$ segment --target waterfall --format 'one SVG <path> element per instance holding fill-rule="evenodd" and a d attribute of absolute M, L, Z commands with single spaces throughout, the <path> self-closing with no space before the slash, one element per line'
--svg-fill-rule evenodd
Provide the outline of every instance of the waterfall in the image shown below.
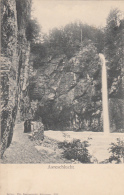
<path fill-rule="evenodd" d="M 107 74 L 106 63 L 105 58 L 103 54 L 99 54 L 102 64 L 102 99 L 103 115 L 103 126 L 104 134 L 106 135 L 110 133 L 109 128 L 110 127 L 109 124 L 109 118 L 108 103 L 108 95 L 107 80 Z"/>

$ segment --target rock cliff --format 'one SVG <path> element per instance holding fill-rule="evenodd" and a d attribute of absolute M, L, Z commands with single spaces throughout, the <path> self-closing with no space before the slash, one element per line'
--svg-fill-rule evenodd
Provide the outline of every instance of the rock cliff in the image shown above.
<path fill-rule="evenodd" d="M 31 0 L 1 0 L 1 33 L 2 37 L 1 44 L 1 86 L 2 86 L 1 91 L 1 147 L 1 154 L 2 156 L 5 150 L 10 144 L 12 139 L 13 133 L 13 129 L 15 122 L 17 111 L 19 99 L 20 99 L 24 90 L 26 94 L 26 90 L 28 78 L 29 59 L 30 49 L 30 44 L 27 37 L 26 33 L 26 29 L 28 21 L 30 17 L 31 5 Z"/>
<path fill-rule="evenodd" d="M 89 131 L 103 131 L 102 117 L 101 76 L 101 71 L 102 69 L 101 64 L 97 50 L 93 43 L 91 41 L 87 41 L 83 43 L 83 44 L 79 52 L 75 53 L 71 59 L 69 59 L 64 55 L 57 56 L 52 59 L 44 60 L 44 64 L 40 67 L 30 79 L 29 84 L 29 88 L 28 94 L 30 98 L 31 106 L 35 119 L 42 118 L 43 124 L 44 122 L 45 129 L 62 130 Z M 121 72 L 121 77 L 114 71 L 113 77 L 110 77 L 111 68 L 107 62 L 108 76 L 109 107 L 110 120 L 111 132 L 121 132 L 124 127 L 123 117 L 124 115 L 123 110 L 123 68 Z"/>
<path fill-rule="evenodd" d="M 37 108 L 35 114 L 36 118 L 40 116 L 41 117 L 46 129 L 63 130 L 83 130 L 102 131 L 102 117 L 101 88 L 101 66 L 98 54 L 96 49 L 92 42 L 88 41 L 85 45 L 82 46 L 79 52 L 74 55 L 69 61 L 64 54 L 59 56 L 45 63 L 43 67 L 39 68 L 35 76 L 33 76 L 30 82 L 29 87 L 29 96 L 32 102 L 36 102 L 38 99 Z"/>

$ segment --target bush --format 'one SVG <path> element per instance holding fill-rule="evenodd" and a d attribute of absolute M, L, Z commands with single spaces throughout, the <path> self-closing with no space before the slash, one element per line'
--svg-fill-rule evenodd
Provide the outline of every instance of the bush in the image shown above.
<path fill-rule="evenodd" d="M 80 50 L 81 46 L 81 38 L 84 46 L 84 41 L 87 40 L 91 40 L 94 44 L 96 47 L 98 52 L 102 52 L 102 51 L 104 47 L 104 33 L 103 29 L 99 28 L 98 29 L 88 25 L 81 22 L 80 23 L 76 22 L 72 23 L 70 23 L 60 28 L 55 28 L 50 31 L 48 37 L 46 34 L 44 37 L 44 44 L 45 44 L 47 48 L 47 52 L 50 55 L 54 56 L 62 54 L 66 55 L 68 59 L 69 59 L 74 56 L 74 54 Z M 81 35 L 81 30 L 82 32 L 82 38 Z"/>
<path fill-rule="evenodd" d="M 115 161 L 117 163 L 121 163 L 123 161 L 124 164 L 124 140 L 122 140 L 119 138 L 117 138 L 117 143 L 111 143 L 111 147 L 109 148 L 109 152 L 113 154 L 109 157 L 108 161 L 111 163 L 113 161 Z"/>
<path fill-rule="evenodd" d="M 28 41 L 36 43 L 34 42 L 36 42 L 40 40 L 40 34 L 41 30 L 40 26 L 37 21 L 38 20 L 33 19 L 29 19 L 31 20 L 28 20 L 26 30 L 26 37 Z"/>
<path fill-rule="evenodd" d="M 65 158 L 69 160 L 73 159 L 76 160 L 80 161 L 82 163 L 91 163 L 91 157 L 88 151 L 87 147 L 89 146 L 88 141 L 84 141 L 82 142 L 78 139 L 73 139 L 73 141 L 72 142 L 68 142 L 66 141 L 58 143 L 58 147 L 64 149 L 63 156 Z"/>

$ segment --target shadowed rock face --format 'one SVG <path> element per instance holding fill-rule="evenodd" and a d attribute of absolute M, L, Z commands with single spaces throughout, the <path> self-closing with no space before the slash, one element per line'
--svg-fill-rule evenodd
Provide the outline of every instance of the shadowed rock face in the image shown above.
<path fill-rule="evenodd" d="M 44 123 L 45 129 L 62 130 L 72 130 L 79 131 L 77 130 L 94 131 L 103 131 L 102 114 L 101 82 L 101 63 L 98 54 L 94 45 L 89 41 L 86 45 L 82 46 L 81 50 L 77 53 L 69 60 L 63 55 L 57 57 L 51 60 L 45 62 L 45 65 L 38 69 L 37 71 L 30 80 L 29 85 L 29 96 L 31 101 L 31 105 L 35 119 L 42 118 L 42 122 Z M 119 95 L 123 85 L 119 81 L 115 84 L 119 86 L 115 92 L 114 90 L 114 96 L 112 93 L 115 85 L 114 81 L 110 87 L 109 85 L 109 106 L 110 120 L 111 132 L 115 131 L 117 132 L 124 128 L 123 117 L 123 99 Z"/>
<path fill-rule="evenodd" d="M 72 58 L 69 60 L 64 56 L 60 56 L 55 59 L 53 59 L 44 66 L 42 68 L 38 69 L 37 73 L 30 82 L 29 89 L 29 95 L 32 101 L 36 102 L 37 96 L 39 99 L 35 115 L 36 118 L 41 117 L 45 127 L 45 129 L 64 130 L 83 130 L 102 131 L 102 120 L 101 111 L 102 107 L 101 100 L 101 67 L 98 54 L 94 45 L 89 41 L 87 46 L 82 46 L 81 50 Z"/>
<path fill-rule="evenodd" d="M 111 98 L 109 101 L 109 105 L 110 117 L 110 126 L 111 132 L 117 132 L 118 129 L 118 132 L 123 132 L 124 126 L 124 100 L 122 99 L 115 98 Z"/>
<path fill-rule="evenodd" d="M 27 22 L 30 16 L 30 10 L 31 0 L 1 0 L 1 33 L 2 37 L 1 60 L 2 61 L 1 66 L 1 87 L 2 85 L 1 94 L 1 106 L 2 110 L 1 115 L 1 154 L 2 156 L 5 150 L 10 144 L 12 139 L 13 133 L 13 129 L 15 122 L 17 110 L 18 100 L 21 96 L 22 91 L 26 89 L 26 85 L 28 77 L 28 62 L 30 50 L 30 45 L 26 38 L 26 33 L 25 35 Z"/>

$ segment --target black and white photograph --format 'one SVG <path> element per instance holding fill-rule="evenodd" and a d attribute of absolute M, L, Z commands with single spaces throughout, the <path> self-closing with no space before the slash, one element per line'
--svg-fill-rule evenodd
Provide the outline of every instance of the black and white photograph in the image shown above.
<path fill-rule="evenodd" d="M 66 1 L 22 0 L 1 0 L 1 164 L 49 164 L 48 169 L 52 169 L 56 163 L 59 169 L 73 168 L 74 165 L 89 164 L 107 164 L 111 165 L 124 163 L 124 1 Z"/>

